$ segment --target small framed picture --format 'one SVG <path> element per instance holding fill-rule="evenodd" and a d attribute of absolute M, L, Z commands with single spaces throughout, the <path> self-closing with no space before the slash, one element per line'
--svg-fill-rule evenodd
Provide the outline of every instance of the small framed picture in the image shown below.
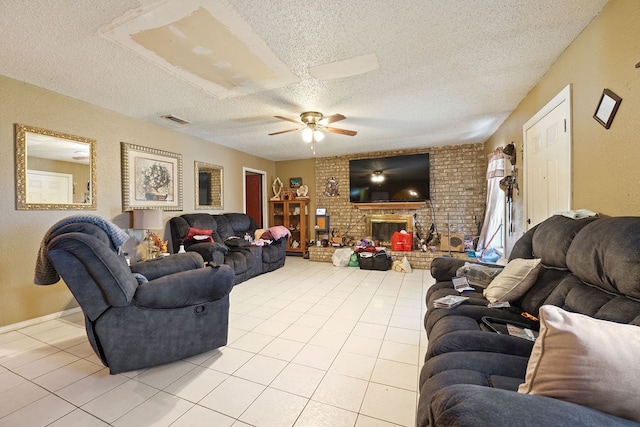
<path fill-rule="evenodd" d="M 609 129 L 622 100 L 622 99 L 609 89 L 604 89 L 595 113 L 593 117 L 598 122 L 607 129 Z"/>
<path fill-rule="evenodd" d="M 293 177 L 295 178 L 290 178 L 290 188 L 299 188 L 302 184 L 302 178 L 300 177 Z"/>

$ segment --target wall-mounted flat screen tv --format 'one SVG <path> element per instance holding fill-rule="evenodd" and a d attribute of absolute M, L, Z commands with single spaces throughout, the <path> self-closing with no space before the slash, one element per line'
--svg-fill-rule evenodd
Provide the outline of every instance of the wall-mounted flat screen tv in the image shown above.
<path fill-rule="evenodd" d="M 430 200 L 430 176 L 429 153 L 422 154 L 406 155 L 378 158 L 350 160 L 349 167 L 350 201 L 354 203 L 393 202 L 414 202 Z"/>

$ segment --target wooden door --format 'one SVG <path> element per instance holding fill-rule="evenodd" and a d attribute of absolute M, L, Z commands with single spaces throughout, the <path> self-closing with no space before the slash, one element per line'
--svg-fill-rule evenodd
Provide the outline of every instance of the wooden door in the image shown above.
<path fill-rule="evenodd" d="M 261 229 L 264 225 L 263 211 L 262 188 L 262 175 L 251 172 L 245 172 L 245 184 L 246 192 L 245 196 L 246 208 L 246 214 L 253 218 Z"/>

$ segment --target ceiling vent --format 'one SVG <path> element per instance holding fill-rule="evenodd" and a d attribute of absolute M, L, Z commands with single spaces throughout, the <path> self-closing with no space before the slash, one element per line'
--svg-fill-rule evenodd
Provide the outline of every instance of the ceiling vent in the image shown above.
<path fill-rule="evenodd" d="M 180 118 L 170 114 L 166 115 L 161 116 L 161 117 L 172 121 L 181 125 L 190 124 L 190 122 L 186 120 Z"/>

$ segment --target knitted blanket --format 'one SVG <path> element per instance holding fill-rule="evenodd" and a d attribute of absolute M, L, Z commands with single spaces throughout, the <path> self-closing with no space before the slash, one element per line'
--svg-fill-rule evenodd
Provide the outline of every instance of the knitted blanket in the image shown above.
<path fill-rule="evenodd" d="M 61 220 L 52 226 L 46 233 L 41 243 L 36 261 L 34 283 L 38 285 L 49 285 L 57 283 L 60 279 L 60 277 L 47 256 L 47 249 L 51 236 L 55 231 L 64 226 L 73 223 L 78 223 L 83 222 L 93 224 L 101 228 L 106 232 L 114 246 L 119 251 L 121 246 L 131 237 L 124 231 L 110 221 L 94 215 L 74 215 Z"/>

